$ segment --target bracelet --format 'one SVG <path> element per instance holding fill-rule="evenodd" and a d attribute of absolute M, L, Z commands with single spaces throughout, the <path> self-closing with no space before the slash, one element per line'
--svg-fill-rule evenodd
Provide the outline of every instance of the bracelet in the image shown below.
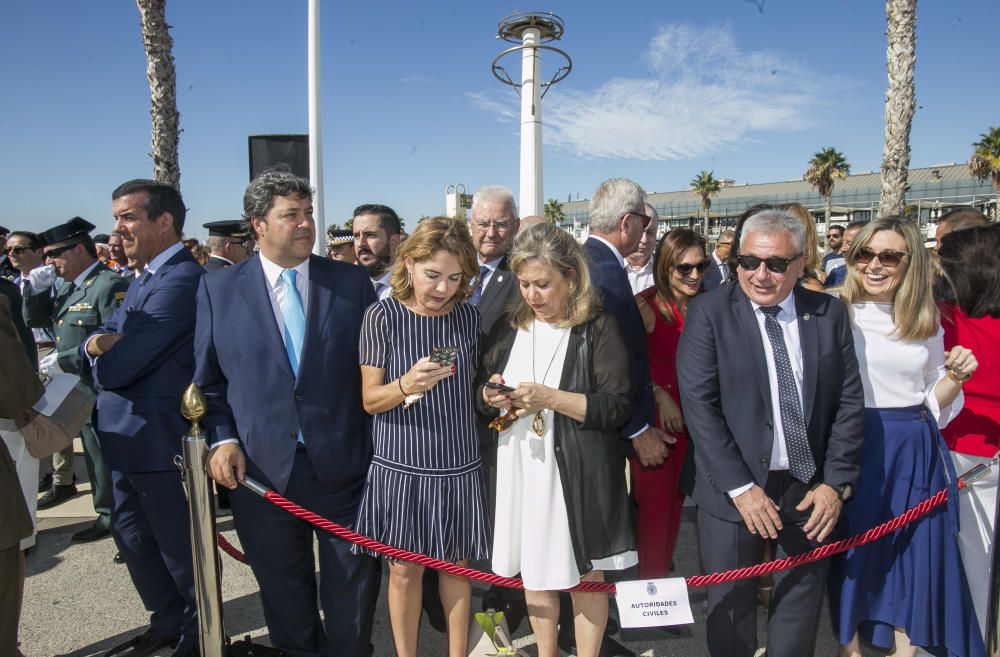
<path fill-rule="evenodd" d="M 955 383 L 961 385 L 970 379 L 972 375 L 968 374 L 961 378 L 951 369 L 947 369 L 946 373 L 949 379 Z"/>
<path fill-rule="evenodd" d="M 406 393 L 402 386 L 402 385 L 401 381 L 402 377 L 401 375 L 397 380 L 397 382 L 400 392 L 403 394 L 404 398 L 408 396 L 408 393 Z"/>

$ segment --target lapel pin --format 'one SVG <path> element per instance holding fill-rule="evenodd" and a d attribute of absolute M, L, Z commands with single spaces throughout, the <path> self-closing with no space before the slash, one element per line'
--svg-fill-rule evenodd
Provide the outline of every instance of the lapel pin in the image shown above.
<path fill-rule="evenodd" d="M 812 316 L 808 313 L 805 313 L 803 316 L 803 320 L 806 321 L 808 321 L 811 317 Z"/>
<path fill-rule="evenodd" d="M 503 281 L 503 277 L 502 275 L 498 275 L 498 282 L 502 282 Z"/>

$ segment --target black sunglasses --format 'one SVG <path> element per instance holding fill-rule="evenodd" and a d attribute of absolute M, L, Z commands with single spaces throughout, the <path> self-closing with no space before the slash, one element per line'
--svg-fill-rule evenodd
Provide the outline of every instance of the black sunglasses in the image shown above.
<path fill-rule="evenodd" d="M 640 217 L 642 220 L 644 229 L 648 226 L 652 218 L 650 215 L 643 214 L 638 212 L 630 212 L 625 215 L 631 214 Z"/>
<path fill-rule="evenodd" d="M 72 249 L 80 244 L 70 244 L 48 250 L 45 254 L 45 258 L 55 258 Z"/>
<path fill-rule="evenodd" d="M 673 268 L 683 276 L 687 276 L 691 274 L 692 271 L 696 270 L 700 273 L 704 273 L 709 267 L 711 262 L 707 259 L 694 263 L 682 263 L 674 265 Z"/>
<path fill-rule="evenodd" d="M 891 267 L 895 267 L 899 265 L 903 258 L 908 256 L 909 253 L 892 250 L 885 250 L 876 252 L 867 247 L 862 247 L 857 251 L 856 262 L 860 264 L 868 264 L 877 257 L 883 266 Z"/>
<path fill-rule="evenodd" d="M 16 246 L 12 247 L 5 248 L 6 255 L 12 255 L 19 256 L 23 253 L 28 250 L 34 250 L 26 246 Z"/>
<path fill-rule="evenodd" d="M 785 273 L 790 263 L 794 261 L 802 255 L 799 254 L 790 258 L 771 257 L 766 259 L 748 255 L 738 255 L 736 259 L 742 269 L 749 271 L 757 270 L 762 262 L 766 265 L 767 270 L 771 272 L 780 274 Z"/>

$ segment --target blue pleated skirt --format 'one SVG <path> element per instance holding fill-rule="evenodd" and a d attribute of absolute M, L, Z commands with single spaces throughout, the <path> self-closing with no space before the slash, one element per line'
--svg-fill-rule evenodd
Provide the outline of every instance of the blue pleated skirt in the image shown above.
<path fill-rule="evenodd" d="M 904 628 L 912 643 L 939 657 L 980 657 L 986 655 L 956 540 L 958 529 L 956 472 L 934 419 L 924 406 L 889 409 L 866 409 L 864 435 L 857 489 L 844 507 L 841 529 L 844 536 L 854 536 L 895 517 L 947 486 L 949 493 L 949 503 L 880 540 L 849 551 L 832 559 L 829 584 L 833 625 L 841 643 L 847 644 L 856 633 L 877 647 L 888 649 L 894 645 L 893 628 Z"/>

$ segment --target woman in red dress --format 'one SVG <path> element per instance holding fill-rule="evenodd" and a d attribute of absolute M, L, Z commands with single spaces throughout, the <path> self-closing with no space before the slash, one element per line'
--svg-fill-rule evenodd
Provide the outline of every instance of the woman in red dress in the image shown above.
<path fill-rule="evenodd" d="M 942 431 L 957 472 L 961 473 L 989 461 L 1000 449 L 1000 225 L 990 225 L 951 232 L 942 239 L 939 257 L 945 285 L 952 300 L 943 303 L 942 316 L 945 350 L 960 344 L 974 351 L 981 364 L 975 375 L 963 386 L 964 408 Z M 995 466 L 986 477 L 969 487 L 959 498 L 960 529 L 958 541 L 981 631 L 985 633 L 997 492 L 997 471 Z"/>
<path fill-rule="evenodd" d="M 629 458 L 632 494 L 638 508 L 637 539 L 639 556 L 638 575 L 640 579 L 663 578 L 669 573 L 681 518 L 683 498 L 679 488 L 679 479 L 688 446 L 688 439 L 680 406 L 675 357 L 689 299 L 700 293 L 704 274 L 711 263 L 706 254 L 705 239 L 689 229 L 675 229 L 663 236 L 657 247 L 654 268 L 654 286 L 639 293 L 636 297 L 647 335 L 648 353 L 657 409 L 657 426 L 677 440 L 666 460 L 658 466 L 644 467 L 635 456 Z"/>

